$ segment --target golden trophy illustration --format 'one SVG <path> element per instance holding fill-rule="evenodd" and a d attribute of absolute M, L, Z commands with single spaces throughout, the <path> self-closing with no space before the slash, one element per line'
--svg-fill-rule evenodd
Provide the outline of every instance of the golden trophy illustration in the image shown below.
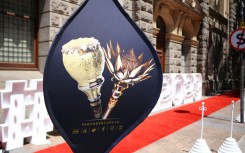
<path fill-rule="evenodd" d="M 98 119 L 102 117 L 102 110 L 100 98 L 101 94 L 100 90 L 105 78 L 102 76 L 103 70 L 104 72 L 105 58 L 102 49 L 98 40 L 92 37 L 90 38 L 80 38 L 72 40 L 62 46 L 63 63 L 65 68 L 72 78 L 78 82 L 78 89 L 86 94 L 90 103 L 94 117 L 94 118 Z"/>
<path fill-rule="evenodd" d="M 102 119 L 107 119 L 110 113 L 117 103 L 120 96 L 123 94 L 124 90 L 135 84 L 150 78 L 149 73 L 153 68 L 154 64 L 152 64 L 152 60 L 150 60 L 142 64 L 143 58 L 143 54 L 137 57 L 136 56 L 133 49 L 129 50 L 128 54 L 123 51 L 122 52 L 118 43 L 114 51 L 113 47 L 111 42 L 110 40 L 109 46 L 107 43 L 107 49 L 103 48 L 102 48 L 104 52 L 105 56 L 106 64 L 108 69 L 113 76 L 111 81 L 114 81 L 114 88 L 112 92 L 112 95 L 109 100 L 107 108 L 103 115 Z"/>

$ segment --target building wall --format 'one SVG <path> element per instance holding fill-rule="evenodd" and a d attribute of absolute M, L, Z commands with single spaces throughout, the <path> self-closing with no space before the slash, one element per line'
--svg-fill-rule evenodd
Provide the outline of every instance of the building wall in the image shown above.
<path fill-rule="evenodd" d="M 154 4 L 154 20 L 155 24 L 154 35 L 157 39 L 157 43 L 159 39 L 164 40 L 165 44 L 162 48 L 158 48 L 159 44 L 157 44 L 157 50 L 160 55 L 162 59 L 162 64 L 164 64 L 163 73 L 197 73 L 197 54 L 198 42 L 197 37 L 200 26 L 200 24 L 203 14 L 199 4 L 197 1 L 185 1 L 181 2 L 173 0 L 166 1 L 162 0 L 157 0 Z M 160 17 L 163 21 L 165 26 L 161 27 L 162 26 L 157 24 Z M 161 30 L 165 32 L 165 35 L 163 36 L 158 35 L 159 30 L 161 33 Z"/>
<path fill-rule="evenodd" d="M 227 88 L 230 89 L 235 88 L 239 88 L 240 84 L 239 79 L 240 75 L 239 74 L 240 68 L 240 64 L 239 59 L 240 53 L 231 49 L 232 48 L 228 48 L 227 51 L 227 61 L 226 59 L 227 67 Z M 238 5 L 236 0 L 230 0 L 229 3 L 230 8 L 229 11 L 229 33 L 231 32 L 238 27 L 237 22 L 238 22 L 237 19 L 237 5 Z"/>
<path fill-rule="evenodd" d="M 81 4 L 85 1 L 83 0 L 42 0 L 40 1 L 39 10 L 39 17 L 40 19 L 39 24 L 39 45 L 38 43 L 39 49 L 38 59 L 39 63 L 39 71 L 43 72 L 46 59 L 48 54 L 49 48 L 55 36 L 59 30 L 69 17 L 79 6 Z"/>
<path fill-rule="evenodd" d="M 212 92 L 225 89 L 231 89 L 236 87 L 237 76 L 237 55 L 229 49 L 227 35 L 231 31 L 236 27 L 236 9 L 237 5 L 235 0 L 229 0 L 230 11 L 227 10 L 227 3 L 223 0 L 207 0 L 197 1 L 187 0 L 180 2 L 173 0 L 166 1 L 164 0 L 118 0 L 127 13 L 151 41 L 155 48 L 157 45 L 158 34 L 160 30 L 157 26 L 157 17 L 161 17 L 165 23 L 164 47 L 163 51 L 158 52 L 161 61 L 163 61 L 164 73 L 201 73 L 203 78 L 203 87 L 204 95 L 210 94 Z M 48 53 L 49 48 L 56 34 L 69 17 L 85 0 L 40 0 L 39 15 L 40 20 L 39 29 L 39 52 L 38 56 L 39 66 L 39 71 L 43 72 L 45 63 Z M 216 15 L 212 16 L 212 10 L 216 10 Z M 161 60 L 162 56 L 164 56 L 165 60 Z M 215 56 L 219 56 L 218 61 Z M 229 16 L 229 24 L 227 24 Z M 220 31 L 224 31 L 223 35 Z M 215 29 L 210 31 L 211 28 Z"/>
<path fill-rule="evenodd" d="M 40 0 L 40 13 L 39 18 L 40 16 L 39 33 L 39 53 L 38 57 L 39 61 L 39 71 L 43 72 L 45 63 L 48 53 L 49 48 L 55 36 L 59 30 L 73 12 L 82 4 L 83 4 L 84 0 Z M 152 34 L 153 20 L 153 0 L 139 0 L 135 1 L 129 0 L 119 0 L 120 3 L 125 10 L 145 34 L 154 45 L 155 42 Z"/>
<path fill-rule="evenodd" d="M 226 4 L 224 0 L 217 1 L 213 0 L 210 1 L 202 1 L 201 6 L 203 10 L 207 15 L 202 19 L 201 25 L 201 29 L 199 35 L 198 61 L 198 72 L 202 74 L 203 78 L 203 90 L 205 95 L 222 90 L 229 89 L 233 89 L 238 87 L 238 81 L 236 76 L 237 64 L 238 59 L 234 56 L 235 52 L 230 49 L 228 39 L 229 35 L 236 27 L 236 4 L 235 0 L 229 1 Z M 230 9 L 228 11 L 228 5 Z M 233 67 L 235 63 L 236 67 Z"/>

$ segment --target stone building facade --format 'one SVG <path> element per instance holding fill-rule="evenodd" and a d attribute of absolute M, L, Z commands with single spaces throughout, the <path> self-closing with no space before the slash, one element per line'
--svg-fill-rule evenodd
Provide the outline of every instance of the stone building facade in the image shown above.
<path fill-rule="evenodd" d="M 156 49 L 159 55 L 163 68 L 162 68 L 164 73 L 197 73 L 197 54 L 198 42 L 197 37 L 200 26 L 201 20 L 204 15 L 198 2 L 186 1 L 182 1 L 171 0 L 167 1 L 161 0 L 157 0 L 159 1 L 155 1 L 154 8 L 155 8 L 154 13 L 154 26 L 155 36 L 157 40 Z"/>
<path fill-rule="evenodd" d="M 40 17 L 39 34 L 40 32 L 39 39 L 39 70 L 43 73 L 44 65 L 48 52 L 48 50 L 56 34 L 69 17 L 69 16 L 73 14 L 76 9 L 85 1 L 83 0 L 42 0 L 40 6 Z M 155 40 L 154 40 L 152 32 L 153 18 L 153 0 L 140 0 L 136 1 L 128 0 L 119 0 L 120 3 L 125 10 L 129 15 L 146 35 L 149 39 L 154 44 Z"/>
<path fill-rule="evenodd" d="M 237 27 L 236 22 L 236 13 L 237 3 L 233 0 L 229 1 L 219 0 L 203 0 L 201 3 L 202 10 L 207 14 L 202 20 L 201 25 L 201 29 L 199 33 L 198 66 L 198 72 L 202 74 L 203 78 L 203 85 L 205 94 L 209 94 L 216 91 L 227 89 L 233 89 L 238 87 L 237 66 L 238 62 L 237 57 L 233 55 L 238 53 L 230 49 L 229 44 L 229 33 Z M 236 65 L 234 68 L 234 64 Z"/>
<path fill-rule="evenodd" d="M 235 68 L 237 64 L 236 53 L 230 50 L 228 44 L 228 33 L 236 28 L 236 9 L 237 5 L 235 0 L 148 0 L 118 0 L 124 9 L 150 40 L 155 48 L 162 64 L 162 69 L 164 73 L 201 73 L 203 77 L 204 94 L 208 94 L 214 91 L 235 88 L 236 74 L 237 72 Z M 34 54 L 32 54 L 34 63 L 32 70 L 36 70 L 42 73 L 44 71 L 44 67 L 48 53 L 49 48 L 55 36 L 59 30 L 66 21 L 73 13 L 85 0 L 38 0 L 35 5 L 37 10 L 34 17 L 23 14 L 23 20 L 31 19 L 35 19 L 34 44 Z M 5 70 L 16 69 L 15 66 L 17 65 L 17 69 L 28 70 L 28 66 L 21 68 L 21 64 L 14 64 L 7 68 L 1 60 L 1 44 L 0 47 L 0 68 Z M 17 16 L 15 12 L 0 4 L 0 12 L 5 13 L 5 17 L 13 16 Z M 33 3 L 33 0 L 24 0 L 28 3 Z M 2 36 L 0 30 L 0 37 Z M 14 0 L 9 0 L 14 2 Z M 1 23 L 0 28 L 1 31 Z"/>

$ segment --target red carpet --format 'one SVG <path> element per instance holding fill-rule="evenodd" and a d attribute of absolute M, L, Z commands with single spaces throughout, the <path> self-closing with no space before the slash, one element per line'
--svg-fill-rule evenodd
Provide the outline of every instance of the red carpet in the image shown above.
<path fill-rule="evenodd" d="M 231 104 L 232 100 L 236 101 L 239 100 L 239 91 L 231 92 L 225 93 L 221 95 L 215 96 L 193 103 L 175 108 L 149 117 L 144 121 L 133 131 L 120 142 L 110 153 L 131 153 L 162 138 L 190 124 L 200 120 L 201 116 L 201 112 L 198 108 L 201 106 L 201 102 L 205 101 L 205 106 L 207 109 L 205 112 L 205 117 Z M 68 145 L 65 143 L 56 146 L 39 151 L 34 153 L 72 153 L 72 152 Z"/>

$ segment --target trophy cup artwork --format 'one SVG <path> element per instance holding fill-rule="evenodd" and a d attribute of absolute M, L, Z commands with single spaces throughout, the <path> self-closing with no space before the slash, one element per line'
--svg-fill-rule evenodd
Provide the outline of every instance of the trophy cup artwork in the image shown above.
<path fill-rule="evenodd" d="M 109 100 L 107 108 L 104 113 L 102 118 L 107 119 L 110 113 L 117 103 L 120 96 L 123 94 L 124 90 L 135 84 L 150 78 L 149 73 L 153 68 L 154 64 L 152 64 L 152 60 L 150 60 L 142 64 L 143 56 L 143 54 L 137 57 L 136 56 L 133 49 L 129 50 L 128 54 L 123 52 L 122 50 L 122 53 L 118 42 L 115 51 L 110 40 L 109 46 L 107 43 L 107 49 L 103 48 L 102 48 L 104 52 L 105 56 L 106 62 L 107 67 L 112 75 L 113 75 L 112 80 L 113 82 L 114 80 L 114 88 L 112 94 L 112 95 Z M 113 62 L 115 63 L 113 66 Z"/>
<path fill-rule="evenodd" d="M 101 95 L 100 90 L 102 85 L 104 81 L 104 77 L 102 76 L 103 70 L 104 72 L 105 58 L 102 49 L 98 40 L 92 37 L 90 38 L 80 38 L 72 40 L 62 46 L 63 63 L 65 68 L 72 78 L 78 82 L 78 89 L 86 94 L 90 103 L 94 117 L 94 118 L 98 119 L 102 117 L 102 110 L 100 97 Z"/>

